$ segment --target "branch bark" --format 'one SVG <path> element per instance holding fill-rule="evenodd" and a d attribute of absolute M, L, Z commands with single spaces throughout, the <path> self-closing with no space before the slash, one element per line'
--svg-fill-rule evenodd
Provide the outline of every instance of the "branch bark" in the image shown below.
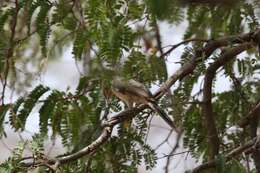
<path fill-rule="evenodd" d="M 256 139 L 255 137 L 254 139 L 253 139 L 249 141 L 245 144 L 234 149 L 227 154 L 225 156 L 226 160 L 229 161 L 233 158 L 234 158 L 239 155 L 253 147 L 254 147 L 254 146 Z M 201 165 L 200 165 L 192 170 L 192 173 L 198 173 L 203 171 L 203 170 L 216 167 L 217 161 L 216 159 L 209 161 Z M 259 143 L 258 146 L 259 148 Z"/>
<path fill-rule="evenodd" d="M 210 65 L 206 71 L 204 80 L 203 93 L 203 100 L 202 109 L 203 115 L 205 118 L 205 126 L 207 130 L 208 150 L 209 150 L 208 155 L 208 159 L 211 160 L 218 154 L 219 150 L 220 138 L 219 140 L 217 129 L 216 127 L 215 116 L 213 112 L 212 103 L 211 101 L 212 97 L 212 83 L 218 69 L 222 66 L 227 63 L 237 55 L 248 49 L 252 47 L 252 44 L 247 42 L 242 44 L 228 50 L 218 59 L 212 64 Z"/>
<path fill-rule="evenodd" d="M 66 163 L 70 161 L 77 160 L 77 159 L 82 157 L 88 154 L 93 152 L 94 151 L 108 140 L 111 135 L 112 129 L 112 127 L 105 127 L 102 132 L 100 136 L 93 142 L 88 146 L 84 148 L 77 152 L 70 155 L 61 157 L 57 159 L 61 164 Z"/>
<path fill-rule="evenodd" d="M 243 128 L 244 128 L 248 125 L 250 124 L 250 120 L 254 118 L 255 116 L 259 116 L 260 114 L 260 101 L 259 99 L 258 103 L 254 104 L 257 106 L 254 106 L 252 110 L 250 111 L 248 115 L 247 115 L 240 121 L 239 121 L 238 125 Z"/>
<path fill-rule="evenodd" d="M 259 120 L 259 116 L 255 115 L 250 121 L 250 134 L 251 138 L 256 138 L 257 136 L 257 129 Z M 260 173 L 260 150 L 256 149 L 256 146 L 252 153 L 252 157 L 256 168 L 257 173 Z M 254 114 L 256 114 L 259 112 L 254 112 Z M 258 140 L 255 141 L 258 142 Z M 257 146 L 257 143 L 256 144 Z"/>
<path fill-rule="evenodd" d="M 3 106 L 4 104 L 5 92 L 7 84 L 7 80 L 9 72 L 10 63 L 10 59 L 13 55 L 14 45 L 15 33 L 17 22 L 18 14 L 20 9 L 19 7 L 18 0 L 15 0 L 15 12 L 12 19 L 11 24 L 11 29 L 10 27 L 11 33 L 11 35 L 8 44 L 9 44 L 8 47 L 6 55 L 6 59 L 4 75 L 4 79 L 2 93 L 1 99 Z"/>
<path fill-rule="evenodd" d="M 57 164 L 58 162 L 59 166 L 61 164 L 68 163 L 68 162 L 76 160 L 93 152 L 97 149 L 108 140 L 111 135 L 112 129 L 112 127 L 105 127 L 102 132 L 100 136 L 94 141 L 89 145 L 80 150 L 79 151 L 69 155 L 65 156 L 58 157 L 54 159 L 49 159 L 44 163 L 51 164 Z M 28 167 L 38 165 L 42 163 L 41 161 L 34 161 L 32 162 L 25 162 L 24 165 Z"/>

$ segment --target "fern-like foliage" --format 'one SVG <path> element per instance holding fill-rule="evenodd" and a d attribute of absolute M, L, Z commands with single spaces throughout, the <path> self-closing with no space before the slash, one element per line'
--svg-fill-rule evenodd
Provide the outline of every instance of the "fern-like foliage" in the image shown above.
<path fill-rule="evenodd" d="M 187 12 L 189 24 L 188 28 L 183 38 L 190 38 L 194 36 L 198 38 L 215 38 L 223 35 L 224 34 L 233 34 L 237 33 L 242 32 L 248 27 L 252 30 L 258 27 L 259 23 L 253 11 L 256 6 L 251 3 L 240 1 L 236 3 L 232 2 L 225 4 L 216 4 L 212 6 L 210 4 L 207 6 L 198 3 L 197 5 L 188 8 Z M 247 19 L 246 26 L 243 22 L 243 19 Z M 204 20 L 206 22 L 200 22 Z"/>
<path fill-rule="evenodd" d="M 14 105 L 13 109 L 11 111 L 10 121 L 13 128 L 17 129 L 16 130 L 20 129 L 24 129 L 27 117 L 28 117 L 32 110 L 35 106 L 37 102 L 42 95 L 50 89 L 41 85 L 39 85 L 32 91 L 30 93 L 25 99 L 22 98 L 17 100 L 17 101 Z M 22 108 L 21 106 L 22 104 Z"/>
<path fill-rule="evenodd" d="M 44 136 L 43 136 L 39 134 L 34 134 L 36 135 L 32 136 L 32 140 L 28 141 L 28 145 L 32 154 L 34 157 L 34 158 L 38 159 L 42 159 L 44 154 Z"/>
<path fill-rule="evenodd" d="M 99 57 L 111 64 L 115 64 L 121 58 L 123 50 L 128 51 L 129 49 L 133 44 L 133 37 L 132 30 L 126 25 L 126 21 L 123 18 L 123 16 L 119 16 L 114 19 L 110 19 L 113 21 L 102 22 L 100 30 L 100 35 L 97 41 L 98 41 L 97 44 L 100 48 L 100 52 Z"/>
<path fill-rule="evenodd" d="M 43 134 L 47 134 L 48 130 L 48 120 L 53 116 L 53 112 L 56 105 L 56 104 L 61 97 L 60 93 L 59 92 L 54 90 L 47 98 L 44 102 L 42 106 L 39 111 L 40 117 L 40 133 Z"/>
<path fill-rule="evenodd" d="M 84 54 L 84 50 L 86 50 L 86 48 L 89 43 L 89 33 L 86 31 L 82 29 L 83 30 L 78 30 L 76 34 L 76 36 L 73 46 L 73 50 L 72 52 L 75 57 L 75 58 L 80 59 L 81 59 Z"/>
<path fill-rule="evenodd" d="M 89 158 L 93 161 L 93 166 L 90 170 L 94 172 L 101 171 L 99 164 L 107 170 L 112 170 L 123 173 L 130 172 L 136 172 L 138 167 L 141 163 L 143 159 L 145 163 L 147 171 L 155 166 L 157 157 L 155 151 L 143 141 L 144 136 L 146 135 L 147 127 L 145 122 L 143 118 L 137 118 L 136 120 L 138 125 L 136 128 L 141 130 L 136 131 L 133 129 L 127 130 L 122 127 L 124 126 L 119 126 L 119 136 L 111 138 L 109 144 L 105 146 L 102 150 L 98 151 L 94 158 Z M 108 158 L 104 164 L 102 157 Z"/>
<path fill-rule="evenodd" d="M 47 56 L 47 42 L 50 32 L 50 26 L 48 17 L 48 13 L 52 6 L 53 5 L 48 2 L 50 1 L 38 1 L 37 4 L 40 8 L 40 10 L 37 16 L 36 21 L 37 33 L 38 33 L 40 38 L 40 42 L 42 49 L 41 48 L 43 56 Z"/>
<path fill-rule="evenodd" d="M 18 172 L 23 172 L 27 170 L 21 165 L 20 160 L 22 159 L 23 155 L 26 145 L 27 142 L 19 142 L 16 147 L 12 150 L 12 156 L 11 156 L 4 162 L 0 164 L 0 171 L 4 173 L 7 173 L 15 171 Z"/>
<path fill-rule="evenodd" d="M 32 17 L 35 11 L 39 6 L 39 4 L 33 0 L 29 0 L 26 2 L 24 1 L 26 5 L 26 6 L 29 10 L 28 9 L 27 21 L 27 25 L 28 31 L 27 29 L 27 34 L 30 34 L 31 30 L 31 23 Z"/>
<path fill-rule="evenodd" d="M 26 147 L 27 148 L 31 151 L 34 157 L 34 159 L 42 159 L 43 154 L 42 153 L 44 152 L 43 141 L 44 138 L 41 136 L 37 134 L 35 134 L 30 141 L 27 140 L 19 142 L 12 151 L 12 153 L 10 157 L 4 162 L 0 164 L 0 170 L 2 173 L 17 172 L 26 172 L 28 169 L 23 166 L 25 165 L 21 163 L 21 161 L 24 157 Z M 44 171 L 47 169 L 41 169 Z"/>
<path fill-rule="evenodd" d="M 149 56 L 148 57 L 143 54 L 140 52 L 132 51 L 128 57 L 124 64 L 123 71 L 126 77 L 131 78 L 133 77 L 141 82 L 145 82 L 148 84 L 152 84 L 148 81 L 154 81 L 158 80 L 161 82 L 165 80 L 167 76 L 167 73 L 165 64 L 164 60 L 157 57 L 153 55 Z"/>

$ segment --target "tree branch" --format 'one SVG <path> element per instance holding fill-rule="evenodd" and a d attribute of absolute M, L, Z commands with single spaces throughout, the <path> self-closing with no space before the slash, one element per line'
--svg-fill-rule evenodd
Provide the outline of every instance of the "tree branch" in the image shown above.
<path fill-rule="evenodd" d="M 222 66 L 227 63 L 237 55 L 248 49 L 252 47 L 252 43 L 244 43 L 242 44 L 237 46 L 233 48 L 228 49 L 223 55 L 212 64 L 210 65 L 206 71 L 204 80 L 203 95 L 203 100 L 204 104 L 202 104 L 202 109 L 203 115 L 205 118 L 205 124 L 207 131 L 208 148 L 209 150 L 208 159 L 211 160 L 218 154 L 219 150 L 220 139 L 219 139 L 215 121 L 215 116 L 213 112 L 212 103 L 211 101 L 212 97 L 212 82 L 216 74 L 216 71 Z"/>
<path fill-rule="evenodd" d="M 58 158 L 58 160 L 61 164 L 66 163 L 70 161 L 77 160 L 77 159 L 82 157 L 96 150 L 96 149 L 107 141 L 111 135 L 112 129 L 112 127 L 105 127 L 102 132 L 100 136 L 93 142 L 88 146 L 84 148 L 77 152 L 67 156 L 65 156 Z"/>
<path fill-rule="evenodd" d="M 256 112 L 253 113 L 258 115 L 252 116 L 254 117 L 250 119 L 250 134 L 251 138 L 256 138 L 257 136 L 257 130 L 259 122 L 259 116 L 258 112 L 254 111 Z M 256 149 L 256 146 L 252 152 L 252 156 L 257 173 L 260 173 L 260 150 Z M 254 145 L 257 145 L 258 140 L 256 140 L 256 144 Z"/>
<path fill-rule="evenodd" d="M 15 0 L 15 12 L 12 19 L 11 26 L 11 35 L 9 41 L 8 49 L 6 55 L 6 63 L 4 75 L 4 80 L 1 99 L 2 101 L 3 106 L 4 104 L 5 90 L 6 90 L 8 74 L 9 74 L 9 66 L 10 62 L 9 62 L 11 57 L 13 56 L 14 44 L 15 33 L 17 21 L 18 14 L 20 9 L 19 7 L 18 0 Z"/>
<path fill-rule="evenodd" d="M 166 165 L 164 169 L 165 169 L 165 173 L 169 173 L 170 171 L 170 166 L 169 168 L 170 164 L 170 163 L 172 159 L 172 157 L 176 150 L 178 149 L 180 140 L 182 135 L 182 130 L 181 132 L 177 134 L 176 141 L 176 142 L 170 153 L 168 155 L 166 161 Z"/>
<path fill-rule="evenodd" d="M 248 125 L 249 125 L 251 118 L 252 120 L 255 116 L 259 116 L 260 112 L 260 100 L 258 100 L 258 101 L 253 108 L 248 114 L 249 115 L 246 115 L 243 119 L 239 121 L 238 125 L 243 128 L 244 128 Z"/>
<path fill-rule="evenodd" d="M 46 161 L 48 165 L 49 164 L 57 164 L 55 163 L 63 164 L 72 161 L 76 160 L 93 152 L 94 151 L 107 141 L 111 135 L 112 129 L 112 127 L 105 127 L 102 132 L 100 136 L 94 141 L 89 145 L 87 146 L 75 153 L 65 156 L 58 157 L 54 159 L 49 159 Z M 28 162 L 23 164 L 28 167 L 41 164 L 43 162 L 39 161 L 36 161 L 38 162 L 32 161 L 34 162 Z"/>
<path fill-rule="evenodd" d="M 254 147 L 254 146 L 256 139 L 255 137 L 254 139 L 253 139 L 249 141 L 245 144 L 234 149 L 227 154 L 225 156 L 226 160 L 229 161 L 233 158 L 239 155 L 253 147 Z M 192 170 L 192 173 L 198 173 L 206 169 L 212 168 L 216 167 L 217 161 L 215 158 L 214 160 L 212 160 L 201 165 L 200 165 Z M 259 147 L 259 144 L 258 145 Z"/>
<path fill-rule="evenodd" d="M 161 39 L 159 27 L 155 18 L 154 24 L 155 34 L 156 34 L 155 37 L 156 35 L 157 46 L 161 56 L 164 54 L 163 52 Z"/>
<path fill-rule="evenodd" d="M 173 50 L 184 44 L 186 44 L 193 41 L 207 42 L 210 41 L 206 39 L 194 38 L 190 38 L 192 39 L 188 39 L 181 42 L 177 44 L 171 46 L 171 48 L 164 53 L 160 55 L 162 56 L 160 57 L 164 57 L 171 53 Z"/>
<path fill-rule="evenodd" d="M 170 49 L 162 54 L 161 57 L 164 57 L 171 53 L 173 50 L 182 45 L 194 41 L 208 42 L 207 43 L 203 49 L 203 51 L 205 55 L 206 59 L 208 57 L 218 48 L 226 46 L 230 44 L 237 44 L 251 41 L 253 35 L 253 37 L 255 37 L 254 34 L 258 32 L 259 29 L 258 28 L 255 32 L 245 33 L 247 34 L 242 34 L 231 36 L 224 37 L 214 40 L 210 40 L 197 38 L 193 38 L 185 40 L 177 44 L 173 45 L 172 46 Z"/>
<path fill-rule="evenodd" d="M 195 68 L 197 63 L 199 62 L 201 57 L 205 60 L 216 50 L 221 47 L 223 47 L 232 44 L 236 44 L 253 41 L 251 40 L 255 38 L 253 37 L 260 29 L 258 29 L 254 32 L 247 33 L 245 34 L 241 34 L 233 36 L 223 37 L 216 40 L 212 40 L 208 41 L 206 45 L 202 48 L 195 51 L 194 55 L 191 60 L 191 61 L 183 65 L 183 67 L 176 71 L 174 75 L 173 75 L 164 83 L 160 89 L 155 92 L 155 97 L 156 99 L 161 97 L 175 82 L 180 79 L 180 80 L 186 76 L 192 73 Z M 195 41 L 198 39 L 190 39 L 182 42 L 173 46 L 171 50 L 166 51 L 162 56 L 166 56 L 168 54 L 174 49 L 181 45 L 191 41 Z"/>

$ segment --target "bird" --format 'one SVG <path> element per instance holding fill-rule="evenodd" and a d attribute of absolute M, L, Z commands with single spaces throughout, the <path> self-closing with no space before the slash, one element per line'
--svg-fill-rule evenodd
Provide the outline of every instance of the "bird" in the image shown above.
<path fill-rule="evenodd" d="M 172 128 L 177 129 L 175 125 L 168 115 L 159 107 L 156 101 L 151 92 L 147 89 L 145 85 L 133 79 L 127 80 L 119 76 L 114 76 L 112 82 L 112 93 L 126 104 L 128 108 L 132 108 L 134 103 L 138 104 L 144 104 L 149 106 L 153 111 L 157 112 L 166 123 Z"/>

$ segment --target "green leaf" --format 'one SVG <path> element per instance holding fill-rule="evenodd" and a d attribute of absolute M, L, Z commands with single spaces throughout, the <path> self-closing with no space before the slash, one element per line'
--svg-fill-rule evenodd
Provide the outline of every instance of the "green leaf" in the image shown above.
<path fill-rule="evenodd" d="M 39 34 L 40 38 L 40 42 L 42 49 L 41 48 L 43 56 L 47 57 L 47 42 L 51 29 L 50 31 L 50 26 L 48 17 L 48 13 L 51 8 L 51 4 L 48 3 L 48 1 L 39 1 L 40 5 L 40 10 L 36 19 L 37 33 Z"/>
<path fill-rule="evenodd" d="M 75 40 L 74 40 L 72 53 L 75 57 L 77 59 L 81 59 L 83 55 L 84 50 L 86 50 L 88 42 L 88 33 L 84 30 L 81 30 L 77 31 Z"/>
<path fill-rule="evenodd" d="M 48 130 L 48 120 L 52 118 L 56 104 L 59 101 L 60 97 L 60 93 L 58 91 L 54 90 L 47 98 L 44 102 L 42 106 L 39 111 L 40 120 L 39 123 L 40 129 L 40 133 L 43 135 L 47 134 Z"/>
<path fill-rule="evenodd" d="M 26 97 L 27 98 L 23 101 L 23 99 L 19 99 L 15 105 L 19 105 L 13 108 L 15 108 L 15 109 L 13 113 L 14 113 L 17 111 L 18 106 L 22 105 L 21 104 L 22 100 L 23 102 L 23 107 L 19 112 L 17 116 L 17 118 L 15 114 L 14 114 L 15 118 L 13 117 L 15 119 L 12 119 L 12 125 L 16 130 L 21 129 L 23 130 L 26 122 L 26 120 L 32 110 L 35 106 L 38 100 L 43 94 L 49 90 L 49 88 L 47 87 L 41 86 L 43 85 L 39 85 Z"/>
<path fill-rule="evenodd" d="M 225 164 L 226 166 L 226 160 L 224 155 L 218 155 L 216 160 L 216 164 L 217 172 L 220 173 L 226 173 L 226 169 Z"/>

